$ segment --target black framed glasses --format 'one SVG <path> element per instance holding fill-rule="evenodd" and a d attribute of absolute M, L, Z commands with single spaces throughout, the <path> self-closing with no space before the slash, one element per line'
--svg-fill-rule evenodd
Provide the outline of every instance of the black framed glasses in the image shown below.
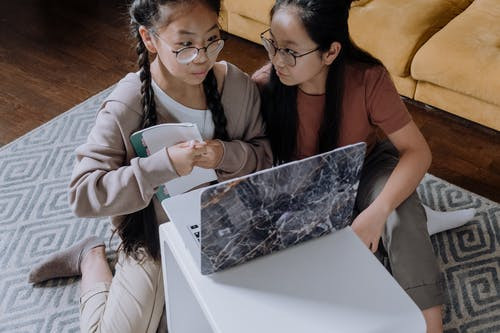
<path fill-rule="evenodd" d="M 270 39 L 265 37 L 265 34 L 271 30 L 267 28 L 267 30 L 261 33 L 260 36 L 262 43 L 268 54 L 271 61 L 278 52 L 282 59 L 285 64 L 292 67 L 296 65 L 297 58 L 305 56 L 319 50 L 319 47 L 301 54 L 297 54 L 293 51 L 287 48 L 280 48 L 276 46 L 274 41 Z"/>
<path fill-rule="evenodd" d="M 173 50 L 168 44 L 165 40 L 163 40 L 155 30 L 150 30 L 155 36 L 166 44 L 166 45 L 176 56 L 177 61 L 181 64 L 187 64 L 191 62 L 197 58 L 201 50 L 204 50 L 207 57 L 210 58 L 216 58 L 222 49 L 223 49 L 226 38 L 222 38 L 214 40 L 204 47 L 199 48 L 192 46 L 185 47 L 178 50 Z"/>

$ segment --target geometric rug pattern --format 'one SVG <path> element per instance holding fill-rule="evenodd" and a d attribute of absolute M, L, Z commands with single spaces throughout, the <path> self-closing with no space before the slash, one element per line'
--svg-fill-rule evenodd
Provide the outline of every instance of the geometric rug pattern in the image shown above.
<path fill-rule="evenodd" d="M 422 201 L 432 208 L 439 210 L 453 210 L 461 208 L 476 208 L 477 212 L 474 218 L 463 227 L 436 234 L 431 237 L 434 249 L 444 277 L 447 302 L 444 307 L 443 320 L 445 332 L 450 333 L 480 333 L 500 333 L 500 205 L 448 183 L 432 175 L 427 175 L 419 186 L 418 191 Z"/>
<path fill-rule="evenodd" d="M 27 283 L 27 274 L 33 265 L 52 252 L 65 248 L 90 235 L 97 235 L 109 241 L 111 235 L 110 224 L 108 218 L 77 218 L 72 214 L 67 201 L 67 189 L 74 162 L 74 149 L 85 141 L 101 102 L 111 91 L 111 87 L 0 149 L 0 332 L 79 332 L 78 302 L 79 296 L 79 279 L 65 279 L 53 280 L 35 287 Z M 444 309 L 445 333 L 500 332 L 500 205 L 427 174 L 417 189 L 422 201 L 432 208 L 439 210 L 450 210 L 473 207 L 477 209 L 477 215 L 463 227 L 432 236 L 432 243 L 444 277 L 447 300 Z M 118 241 L 116 236 L 107 247 L 108 256 L 112 261 Z"/>

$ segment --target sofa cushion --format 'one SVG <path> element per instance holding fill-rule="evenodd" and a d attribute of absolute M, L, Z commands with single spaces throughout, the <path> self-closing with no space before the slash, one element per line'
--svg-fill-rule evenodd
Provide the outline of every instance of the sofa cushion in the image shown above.
<path fill-rule="evenodd" d="M 223 3 L 228 12 L 236 14 L 245 18 L 251 19 L 263 24 L 269 25 L 270 19 L 270 11 L 275 2 L 274 0 L 257 0 L 253 1 L 245 0 L 224 0 Z"/>
<path fill-rule="evenodd" d="M 456 91 L 500 106 L 500 2 L 496 0 L 476 0 L 473 4 L 432 37 L 417 53 L 413 61 L 411 71 L 414 78 Z"/>
<path fill-rule="evenodd" d="M 260 22 L 254 20 L 238 14 L 230 12 L 228 15 L 228 32 L 254 42 L 261 45 L 260 33 L 266 30 L 269 26 Z"/>
<path fill-rule="evenodd" d="M 415 53 L 428 39 L 468 6 L 473 0 L 420 0 L 416 1 L 398 0 L 362 0 L 353 3 L 350 13 L 349 24 L 351 35 L 355 43 L 382 61 L 391 74 L 403 77 L 410 76 L 410 64 Z"/>
<path fill-rule="evenodd" d="M 425 103 L 472 121 L 494 129 L 500 132 L 500 106 L 464 94 L 423 81 L 418 81 L 415 94 L 415 100 Z"/>
<path fill-rule="evenodd" d="M 393 81 L 396 87 L 399 94 L 410 98 L 413 98 L 415 93 L 416 87 L 417 82 L 410 76 L 404 77 L 400 77 L 396 75 L 390 74 L 391 78 Z"/>
<path fill-rule="evenodd" d="M 218 23 L 220 28 L 225 31 L 228 31 L 228 14 L 227 10 L 223 7 L 220 12 L 219 17 Z"/>

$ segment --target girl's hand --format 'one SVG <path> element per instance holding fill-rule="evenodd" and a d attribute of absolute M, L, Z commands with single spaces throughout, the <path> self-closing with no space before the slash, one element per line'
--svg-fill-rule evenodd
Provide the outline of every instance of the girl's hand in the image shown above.
<path fill-rule="evenodd" d="M 363 242 L 373 253 L 377 251 L 380 239 L 387 219 L 389 214 L 384 213 L 381 209 L 377 209 L 373 204 L 369 206 L 356 217 L 351 226 L 353 230 L 357 235 Z"/>
<path fill-rule="evenodd" d="M 222 143 L 218 140 L 205 140 L 206 148 L 205 153 L 195 157 L 194 165 L 204 168 L 211 169 L 215 169 L 220 162 L 223 156 L 224 150 Z"/>
<path fill-rule="evenodd" d="M 196 158 L 203 155 L 207 151 L 206 144 L 202 142 L 191 140 L 193 141 L 189 141 L 183 142 L 167 148 L 167 153 L 170 159 L 175 170 L 179 176 L 184 176 L 190 174 L 195 164 Z"/>

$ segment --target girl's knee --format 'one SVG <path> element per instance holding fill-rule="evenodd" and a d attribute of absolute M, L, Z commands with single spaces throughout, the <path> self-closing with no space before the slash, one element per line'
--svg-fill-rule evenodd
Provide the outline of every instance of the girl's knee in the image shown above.
<path fill-rule="evenodd" d="M 393 243 L 397 243 L 413 241 L 420 242 L 420 240 L 429 238 L 425 211 L 416 193 L 414 193 L 390 214 L 387 220 L 382 237 L 385 245 L 389 246 Z"/>

